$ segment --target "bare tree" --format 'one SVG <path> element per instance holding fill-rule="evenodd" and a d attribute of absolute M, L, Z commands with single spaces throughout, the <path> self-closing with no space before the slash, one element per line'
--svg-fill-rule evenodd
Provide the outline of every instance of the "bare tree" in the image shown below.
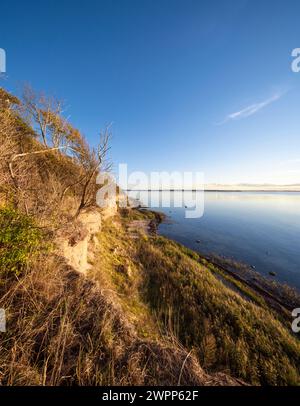
<path fill-rule="evenodd" d="M 100 140 L 99 144 L 97 148 L 92 150 L 88 157 L 83 158 L 86 160 L 84 165 L 86 168 L 86 172 L 82 180 L 82 187 L 80 203 L 76 212 L 75 217 L 79 215 L 82 210 L 95 204 L 95 199 L 97 190 L 96 179 L 97 175 L 101 170 L 107 172 L 111 170 L 112 164 L 107 158 L 107 154 L 110 148 L 110 143 L 112 135 L 108 125 L 104 132 L 100 132 Z"/>
<path fill-rule="evenodd" d="M 62 117 L 63 107 L 63 103 L 57 99 L 48 97 L 43 94 L 36 94 L 29 86 L 25 86 L 23 91 L 22 104 L 20 110 L 23 117 L 33 124 L 36 131 L 45 147 L 58 147 L 63 137 L 67 123 Z"/>
<path fill-rule="evenodd" d="M 112 165 L 107 158 L 107 154 L 110 148 L 111 133 L 108 126 L 100 135 L 99 145 L 95 148 L 90 148 L 81 132 L 72 126 L 62 115 L 62 102 L 36 94 L 28 87 L 24 90 L 22 102 L 17 104 L 9 99 L 9 94 L 1 94 L 0 88 L 0 150 L 1 166 L 5 167 L 4 173 L 6 178 L 0 181 L 0 193 L 3 184 L 7 184 L 10 195 L 13 196 L 16 205 L 25 207 L 26 212 L 38 211 L 46 215 L 61 209 L 66 198 L 68 201 L 68 210 L 70 213 L 70 202 L 76 217 L 84 209 L 94 205 L 97 191 L 96 179 L 99 171 L 109 171 Z M 49 187 L 44 188 L 45 181 Z M 15 107 L 11 108 L 13 102 Z"/>

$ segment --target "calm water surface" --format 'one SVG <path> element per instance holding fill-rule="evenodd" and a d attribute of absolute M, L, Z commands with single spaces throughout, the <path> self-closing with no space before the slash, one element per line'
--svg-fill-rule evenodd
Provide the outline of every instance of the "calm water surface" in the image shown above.
<path fill-rule="evenodd" d="M 276 280 L 287 283 L 300 289 L 300 192 L 294 192 L 193 192 L 193 199 L 196 193 L 202 193 L 204 201 L 204 212 L 202 217 L 191 219 L 185 217 L 186 210 L 185 205 L 190 206 L 191 192 L 171 192 L 171 206 L 173 202 L 181 196 L 185 199 L 182 207 L 172 207 L 168 208 L 158 207 L 162 199 L 169 200 L 166 195 L 170 192 L 145 192 L 140 195 L 141 201 L 153 208 L 163 212 L 168 215 L 171 221 L 161 225 L 159 230 L 161 234 L 171 238 L 193 249 L 206 254 L 218 254 L 254 266 L 259 273 L 268 276 L 271 271 L 276 273 Z"/>

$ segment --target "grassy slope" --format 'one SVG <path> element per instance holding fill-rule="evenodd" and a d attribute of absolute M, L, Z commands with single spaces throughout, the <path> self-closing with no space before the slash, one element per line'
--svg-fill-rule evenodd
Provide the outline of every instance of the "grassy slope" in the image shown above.
<path fill-rule="evenodd" d="M 140 219 L 148 215 L 133 210 L 121 219 L 116 218 L 106 223 L 100 236 L 100 250 L 94 267 L 93 276 L 102 282 L 103 286 L 116 292 L 116 298 L 128 315 L 129 319 L 134 322 L 141 337 L 175 337 L 188 350 L 193 350 L 203 367 L 210 371 L 225 371 L 252 384 L 299 384 L 300 344 L 266 307 L 260 297 L 252 297 L 252 301 L 246 300 L 223 284 L 206 265 L 200 262 L 198 255 L 174 242 L 162 237 L 150 237 L 143 235 L 139 239 L 129 238 L 125 228 L 132 219 Z"/>
<path fill-rule="evenodd" d="M 19 277 L 1 281 L 0 288 L 0 307 L 5 308 L 7 316 L 7 331 L 0 339 L 0 385 L 13 385 L 46 384 L 50 385 L 157 384 L 175 385 L 179 384 L 222 384 L 235 383 L 227 377 L 216 373 L 220 371 L 253 384 L 299 384 L 299 343 L 290 333 L 258 299 L 246 300 L 228 288 L 214 275 L 215 271 L 208 268 L 209 264 L 200 263 L 198 255 L 176 243 L 161 237 L 141 234 L 139 238 L 130 238 L 127 228 L 131 221 L 137 219 L 153 218 L 153 213 L 142 213 L 134 210 L 127 213 L 126 217 L 118 215 L 105 221 L 99 237 L 99 243 L 88 279 L 65 264 L 64 259 L 42 252 L 31 261 Z M 199 365 L 211 374 L 205 374 Z"/>
<path fill-rule="evenodd" d="M 161 335 L 158 326 L 147 305 L 141 300 L 138 287 L 143 280 L 138 278 L 137 270 L 130 271 L 125 267 L 115 251 L 115 246 L 109 236 L 117 231 L 120 242 L 125 243 L 126 235 L 119 220 L 100 234 L 108 244 L 102 246 L 102 260 L 106 267 L 97 267 L 98 283 L 77 272 L 65 263 L 65 259 L 57 256 L 49 249 L 34 250 L 35 255 L 14 255 L 20 249 L 20 241 L 29 243 L 32 236 L 28 231 L 27 217 L 18 215 L 17 211 L 9 211 L 14 221 L 8 223 L 2 220 L 0 230 L 2 254 L 6 252 L 9 262 L 5 261 L 0 271 L 5 270 L 12 261 L 16 261 L 19 271 L 17 275 L 13 266 L 10 273 L 0 272 L 0 308 L 5 308 L 7 320 L 7 331 L 0 334 L 0 385 L 199 385 L 213 385 L 236 384 L 230 377 L 218 374 L 213 376 L 206 375 L 194 355 L 189 353 L 174 339 L 164 339 Z M 125 271 L 133 278 L 132 283 L 128 284 Z M 4 220 L 2 211 L 0 209 L 0 219 Z M 31 220 L 29 227 L 36 226 Z"/>

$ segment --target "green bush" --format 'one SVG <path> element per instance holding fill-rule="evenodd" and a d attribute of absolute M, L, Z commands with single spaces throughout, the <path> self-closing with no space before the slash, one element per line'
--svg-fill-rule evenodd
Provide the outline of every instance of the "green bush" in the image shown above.
<path fill-rule="evenodd" d="M 0 210 L 0 275 L 5 275 L 12 274 L 19 275 L 32 257 L 35 254 L 40 250 L 40 246 L 42 242 L 42 234 L 40 230 L 29 216 L 22 214 L 13 208 L 3 207 Z"/>

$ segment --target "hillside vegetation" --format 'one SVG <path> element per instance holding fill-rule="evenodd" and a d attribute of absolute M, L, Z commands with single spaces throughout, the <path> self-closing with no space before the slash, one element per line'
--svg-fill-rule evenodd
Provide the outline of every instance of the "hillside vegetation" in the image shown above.
<path fill-rule="evenodd" d="M 90 149 L 83 136 L 63 118 L 60 103 L 27 89 L 21 101 L 0 88 L 0 308 L 6 309 L 7 331 L 1 334 L 0 351 L 0 385 L 236 385 L 240 384 L 295 385 L 300 383 L 300 343 L 274 313 L 270 311 L 261 298 L 252 295 L 246 298 L 225 286 L 207 262 L 196 253 L 174 242 L 154 234 L 154 227 L 160 216 L 152 212 L 133 209 L 120 209 L 112 216 L 103 220 L 88 272 L 84 274 L 71 267 L 57 249 L 58 236 L 71 240 L 74 247 L 83 237 L 82 212 L 100 210 L 95 206 L 96 178 L 99 171 L 111 168 L 107 158 L 110 134 L 104 130 L 97 149 Z M 140 223 L 151 222 L 150 233 L 135 225 Z M 76 237 L 69 235 L 75 229 Z"/>

